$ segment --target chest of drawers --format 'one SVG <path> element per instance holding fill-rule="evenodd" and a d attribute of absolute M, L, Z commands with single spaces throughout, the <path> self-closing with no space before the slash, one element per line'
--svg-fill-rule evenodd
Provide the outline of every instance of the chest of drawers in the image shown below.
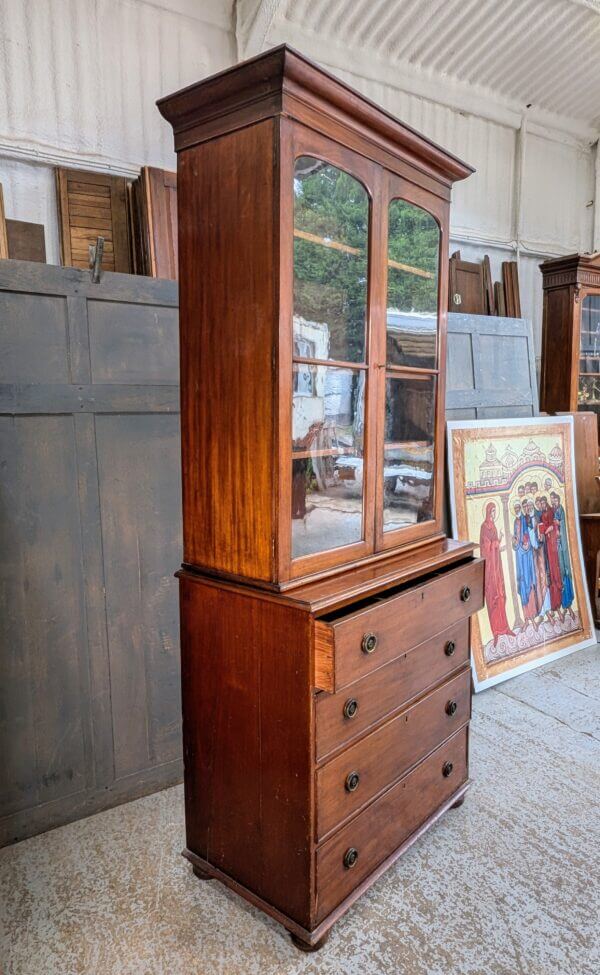
<path fill-rule="evenodd" d="M 470 546 L 446 542 L 430 546 L 428 571 L 419 577 L 405 557 L 392 569 L 353 574 L 319 597 L 307 587 L 279 595 L 219 582 L 185 570 L 181 575 L 185 785 L 188 857 L 199 877 L 216 877 L 279 920 L 302 946 L 320 946 L 337 917 L 446 809 L 460 802 L 468 783 L 468 728 L 471 694 L 469 662 L 470 615 L 483 603 L 483 563 L 471 556 Z M 362 588 L 363 596 L 348 600 L 348 586 Z"/>

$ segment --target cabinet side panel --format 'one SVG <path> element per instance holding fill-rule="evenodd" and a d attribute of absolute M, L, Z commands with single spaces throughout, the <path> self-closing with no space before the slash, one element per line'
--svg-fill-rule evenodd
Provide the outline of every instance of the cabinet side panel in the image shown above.
<path fill-rule="evenodd" d="M 274 402 L 273 373 L 277 294 L 276 279 L 276 209 L 277 125 L 272 119 L 181 152 L 178 163 L 178 215 L 179 227 L 184 560 L 188 563 L 264 580 L 272 579 L 273 553 Z"/>
<path fill-rule="evenodd" d="M 299 610 L 185 578 L 181 578 L 182 650 L 182 681 L 187 848 L 304 926 L 309 926 L 313 875 L 311 822 L 313 797 L 312 754 L 312 704 L 308 615 Z"/>
<path fill-rule="evenodd" d="M 573 312 L 572 289 L 568 287 L 545 290 L 544 298 L 544 310 L 540 394 L 540 408 L 542 412 L 564 411 L 573 408 L 571 404 L 571 390 L 572 372 L 576 372 L 572 359 L 572 324 Z"/>

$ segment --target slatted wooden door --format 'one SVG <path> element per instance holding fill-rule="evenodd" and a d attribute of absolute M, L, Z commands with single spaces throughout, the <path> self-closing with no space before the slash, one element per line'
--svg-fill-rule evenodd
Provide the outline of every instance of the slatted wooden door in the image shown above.
<path fill-rule="evenodd" d="M 56 172 L 62 265 L 83 268 L 89 267 L 89 244 L 95 244 L 98 236 L 102 236 L 104 240 L 103 270 L 129 273 L 131 269 L 129 235 L 127 213 L 127 183 L 125 178 L 85 171 L 57 168 Z"/>

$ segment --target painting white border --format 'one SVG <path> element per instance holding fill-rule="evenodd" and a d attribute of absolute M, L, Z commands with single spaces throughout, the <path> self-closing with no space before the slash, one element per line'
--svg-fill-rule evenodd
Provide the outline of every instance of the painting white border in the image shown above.
<path fill-rule="evenodd" d="M 574 446 L 574 421 L 572 416 L 544 416 L 466 420 L 447 420 L 446 425 L 447 462 L 450 504 L 453 537 L 457 537 L 456 501 L 454 487 L 454 459 L 452 445 L 452 431 L 456 430 L 517 427 L 525 428 L 543 425 L 563 425 L 571 429 L 571 442 Z M 516 676 L 554 661 L 586 647 L 596 645 L 597 641 L 588 589 L 584 574 L 583 595 L 587 607 L 593 633 L 589 638 L 534 660 L 516 666 L 512 669 L 482 681 L 478 680 L 474 659 L 471 663 L 474 689 L 476 693 Z M 573 495 L 573 503 L 580 564 L 583 568 L 583 556 L 580 529 L 574 450 L 571 450 L 569 460 L 574 488 Z"/>

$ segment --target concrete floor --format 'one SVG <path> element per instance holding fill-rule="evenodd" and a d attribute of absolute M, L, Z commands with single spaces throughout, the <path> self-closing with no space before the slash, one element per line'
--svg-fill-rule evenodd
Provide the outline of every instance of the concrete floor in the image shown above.
<path fill-rule="evenodd" d="M 472 771 L 475 783 L 462 809 L 450 813 L 411 849 L 336 926 L 328 943 L 318 954 L 302 955 L 291 944 L 280 927 L 215 882 L 199 883 L 179 854 L 183 844 L 182 788 L 170 789 L 23 842 L 0 852 L 0 971 L 5 975 L 284 975 L 295 973 L 393 975 L 593 975 L 600 973 L 599 924 L 600 912 L 599 886 L 600 655 L 593 647 L 483 693 L 475 699 L 472 732 Z"/>

